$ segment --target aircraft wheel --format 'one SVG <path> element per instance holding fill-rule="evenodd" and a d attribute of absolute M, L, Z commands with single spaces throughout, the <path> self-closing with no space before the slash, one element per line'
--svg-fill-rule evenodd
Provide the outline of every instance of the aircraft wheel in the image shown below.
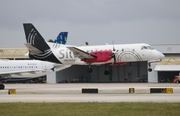
<path fill-rule="evenodd" d="M 0 84 L 0 90 L 4 90 L 5 87 L 4 84 Z"/>
<path fill-rule="evenodd" d="M 87 71 L 88 73 L 92 73 L 92 68 L 88 68 Z"/>
<path fill-rule="evenodd" d="M 109 75 L 109 71 L 105 70 L 104 73 L 105 75 Z"/>
<path fill-rule="evenodd" d="M 152 68 L 148 68 L 148 71 L 151 72 L 152 70 Z"/>

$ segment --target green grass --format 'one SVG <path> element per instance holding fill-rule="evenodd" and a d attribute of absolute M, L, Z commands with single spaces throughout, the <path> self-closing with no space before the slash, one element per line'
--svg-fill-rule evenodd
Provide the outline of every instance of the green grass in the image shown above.
<path fill-rule="evenodd" d="M 19 102 L 21 103 L 0 103 L 0 116 L 179 116 L 180 114 L 180 103 L 148 103 L 138 102 L 140 103 L 133 102 L 127 103 L 123 102 L 117 103 L 107 103 L 105 102 L 101 103 L 97 102 L 83 103 L 23 103 Z"/>

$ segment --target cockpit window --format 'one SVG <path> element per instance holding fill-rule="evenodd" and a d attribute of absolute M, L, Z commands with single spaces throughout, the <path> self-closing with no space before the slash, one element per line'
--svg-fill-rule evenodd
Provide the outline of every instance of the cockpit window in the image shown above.
<path fill-rule="evenodd" d="M 141 50 L 153 50 L 155 49 L 150 46 L 142 46 Z"/>
<path fill-rule="evenodd" d="M 154 48 L 150 46 L 147 46 L 149 49 L 154 50 Z"/>
<path fill-rule="evenodd" d="M 142 46 L 141 50 L 144 50 L 149 48 L 146 46 Z"/>

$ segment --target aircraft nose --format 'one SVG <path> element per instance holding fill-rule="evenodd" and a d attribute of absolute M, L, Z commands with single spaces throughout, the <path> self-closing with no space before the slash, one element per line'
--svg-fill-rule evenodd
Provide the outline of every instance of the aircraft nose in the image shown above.
<path fill-rule="evenodd" d="M 161 59 L 165 57 L 165 55 L 158 51 L 159 53 L 158 52 L 160 59 Z"/>

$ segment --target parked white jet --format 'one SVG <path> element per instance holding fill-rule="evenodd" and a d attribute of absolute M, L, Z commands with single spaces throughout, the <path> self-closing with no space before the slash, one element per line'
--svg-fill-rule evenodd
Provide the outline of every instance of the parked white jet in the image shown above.
<path fill-rule="evenodd" d="M 16 77 L 21 78 L 19 77 L 26 78 L 26 77 L 33 78 L 43 76 L 54 71 L 57 71 L 62 70 L 71 66 L 69 65 L 56 64 L 54 63 L 48 62 L 36 60 L 0 60 L 0 76 L 1 78 L 6 77 Z M 4 89 L 5 88 L 3 84 L 0 83 L 0 89 Z"/>
<path fill-rule="evenodd" d="M 29 50 L 30 54 L 29 55 L 31 58 L 58 63 L 66 65 L 89 65 L 89 66 L 88 70 L 86 70 L 90 73 L 93 71 L 90 67 L 90 65 L 98 65 L 104 64 L 111 65 L 122 65 L 127 63 L 128 62 L 132 62 L 149 61 L 149 62 L 153 61 L 157 61 L 161 60 L 164 56 L 163 54 L 150 46 L 151 45 L 145 44 L 129 44 L 109 45 L 85 46 L 60 45 L 55 47 L 50 43 L 46 42 L 37 30 L 32 24 L 28 23 L 23 23 L 27 43 L 25 44 Z M 109 72 L 106 67 L 104 73 L 108 76 Z M 151 67 L 147 70 L 152 71 Z"/>

